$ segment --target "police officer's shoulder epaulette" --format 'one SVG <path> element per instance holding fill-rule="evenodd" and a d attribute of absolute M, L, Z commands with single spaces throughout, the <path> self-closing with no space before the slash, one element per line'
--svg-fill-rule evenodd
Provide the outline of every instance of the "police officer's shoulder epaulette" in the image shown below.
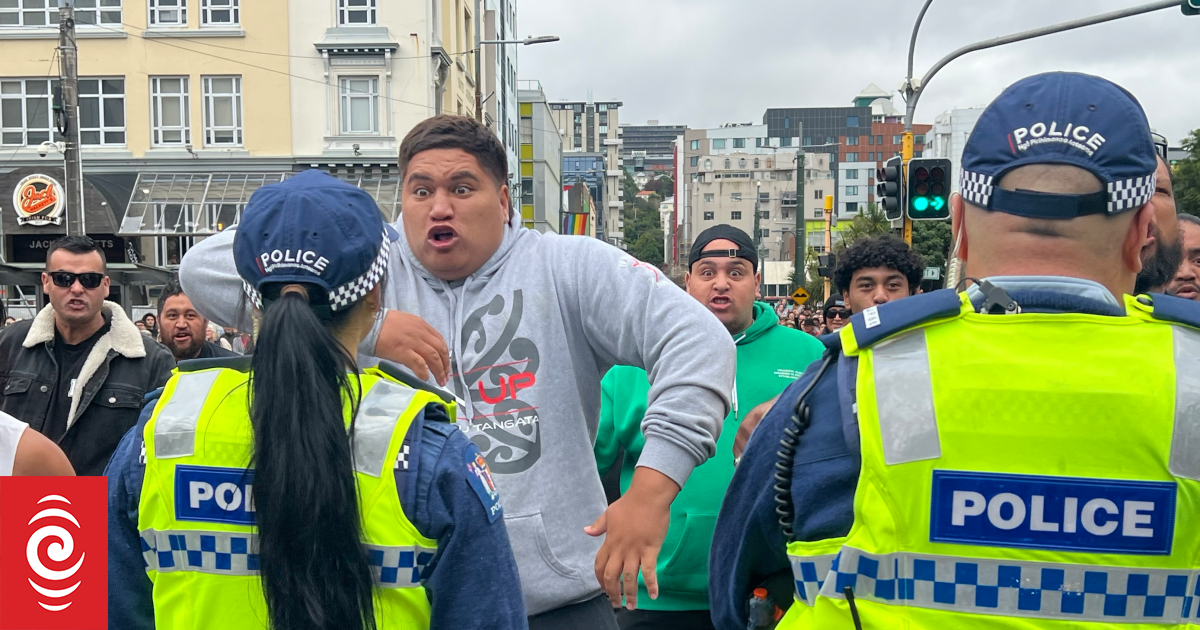
<path fill-rule="evenodd" d="M 1137 298 L 1139 302 L 1148 306 L 1152 306 L 1152 316 L 1156 319 L 1184 325 L 1200 329 L 1200 303 L 1192 300 L 1161 294 L 1151 294 L 1146 296 L 1141 296 Z M 1145 304 L 1148 299 L 1151 304 Z"/>
<path fill-rule="evenodd" d="M 858 348 L 867 348 L 889 337 L 930 320 L 954 316 L 962 311 L 962 300 L 959 294 L 950 289 L 943 289 L 882 304 L 853 315 L 850 321 Z"/>
<path fill-rule="evenodd" d="M 231 369 L 246 373 L 250 372 L 252 359 L 250 355 L 245 356 L 225 357 L 185 360 L 178 363 L 177 367 L 180 372 L 195 372 L 205 370 L 218 368 Z"/>
<path fill-rule="evenodd" d="M 445 390 L 432 386 L 404 372 L 396 365 L 386 361 L 380 361 L 377 367 L 381 372 L 394 379 L 411 388 L 420 390 L 432 393 L 447 403 L 454 402 L 454 396 Z"/>

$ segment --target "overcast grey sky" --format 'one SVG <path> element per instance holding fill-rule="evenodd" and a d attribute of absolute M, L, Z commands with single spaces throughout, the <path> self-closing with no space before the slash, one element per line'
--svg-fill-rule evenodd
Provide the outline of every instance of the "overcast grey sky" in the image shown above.
<path fill-rule="evenodd" d="M 520 48 L 519 79 L 540 79 L 549 99 L 585 99 L 590 88 L 595 99 L 622 100 L 621 123 L 643 124 L 653 118 L 661 123 L 708 127 L 728 122 L 760 122 L 768 107 L 845 106 L 871 82 L 893 93 L 905 74 L 908 38 L 922 0 L 805 1 L 801 0 L 517 0 L 519 35 L 559 34 L 561 42 Z M 1152 125 L 1175 145 L 1200 121 L 1200 16 L 1186 17 L 1173 8 L 1158 12 L 975 53 L 949 64 L 930 84 L 920 102 L 916 122 L 929 123 L 946 108 L 986 105 L 1007 85 L 1024 76 L 1056 69 L 1101 75 L 1131 90 L 1146 110 Z M 919 75 L 944 55 L 967 43 L 1139 4 L 1149 0 L 937 0 L 927 14 L 917 46 L 915 73 Z"/>

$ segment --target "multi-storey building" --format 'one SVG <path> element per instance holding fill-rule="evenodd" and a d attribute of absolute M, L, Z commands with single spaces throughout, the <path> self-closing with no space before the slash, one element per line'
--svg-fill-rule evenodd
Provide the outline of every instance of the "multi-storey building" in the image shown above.
<path fill-rule="evenodd" d="M 505 146 L 508 155 L 510 183 L 516 196 L 521 192 L 511 185 L 518 181 L 517 171 L 519 159 L 518 148 L 518 104 L 517 57 L 520 46 L 513 44 L 493 45 L 483 45 L 483 88 L 484 120 Z M 476 0 L 484 4 L 482 39 L 490 41 L 516 41 L 516 9 L 515 0 Z"/>
<path fill-rule="evenodd" d="M 538 81 L 522 81 L 518 90 L 519 112 L 520 191 L 521 195 L 519 207 L 525 226 L 543 232 L 563 232 L 563 186 L 561 172 L 563 161 L 562 138 L 555 124 L 543 90 Z"/>
<path fill-rule="evenodd" d="M 582 181 L 587 184 L 589 194 L 593 200 L 594 208 L 599 208 L 603 206 L 605 200 L 603 195 L 607 177 L 606 170 L 607 152 L 563 152 L 562 178 L 564 190 L 570 189 L 577 183 Z"/>
<path fill-rule="evenodd" d="M 600 214 L 596 231 L 597 237 L 623 249 L 623 222 L 621 218 L 623 203 L 622 179 L 624 174 L 620 151 L 622 140 L 618 109 L 623 105 L 618 101 L 594 102 L 589 101 L 563 101 L 550 104 L 558 128 L 563 137 L 563 150 L 566 158 L 572 152 L 606 153 L 606 174 L 603 192 L 604 204 L 599 208 Z"/>
<path fill-rule="evenodd" d="M 633 172 L 647 172 L 652 176 L 662 172 L 674 176 L 674 148 L 675 140 L 682 135 L 687 127 L 683 125 L 660 125 L 656 120 L 649 120 L 646 125 L 621 125 L 623 143 L 620 153 L 626 168 Z"/>
<path fill-rule="evenodd" d="M 293 167 L 293 124 L 288 75 L 294 72 L 289 57 L 289 3 L 281 0 L 248 3 L 235 0 L 108 0 L 104 2 L 76 2 L 79 85 L 79 131 L 84 178 L 82 182 L 85 230 L 104 246 L 114 281 L 112 298 L 129 306 L 148 303 L 148 293 L 132 283 L 161 282 L 165 274 L 148 274 L 134 262 L 163 268 L 176 265 L 193 240 L 233 223 L 250 194 L 262 184 L 280 180 Z M 21 221 L 10 199 L 24 177 L 39 174 L 64 182 L 62 155 L 52 150 L 40 157 L 39 144 L 58 139 L 53 111 L 58 72 L 55 52 L 59 38 L 57 1 L 27 0 L 21 4 L 0 2 L 0 180 L 2 255 L 9 266 L 10 299 L 39 292 L 36 274 L 18 274 L 21 264 L 41 269 L 49 241 L 65 232 L 65 223 L 40 225 Z M 322 14 L 350 16 L 349 8 L 340 12 L 332 3 L 322 3 Z M 321 53 L 312 48 L 313 63 L 320 67 Z"/>
<path fill-rule="evenodd" d="M 951 162 L 951 186 L 955 191 L 959 188 L 961 173 L 961 157 L 966 143 L 985 107 L 949 110 L 936 117 L 933 132 L 933 138 L 929 150 L 929 157 L 948 158 Z"/>

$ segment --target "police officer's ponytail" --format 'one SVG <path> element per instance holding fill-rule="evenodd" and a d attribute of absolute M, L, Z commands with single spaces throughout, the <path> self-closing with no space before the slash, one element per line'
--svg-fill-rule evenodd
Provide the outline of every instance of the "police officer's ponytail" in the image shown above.
<path fill-rule="evenodd" d="M 347 397 L 354 413 L 362 394 L 354 362 L 332 333 L 356 308 L 331 314 L 323 323 L 302 293 L 285 293 L 266 306 L 253 359 L 251 413 L 254 435 L 254 489 L 259 545 L 259 565 L 271 628 L 278 630 L 374 629 L 373 578 L 364 546 L 351 447 L 353 424 L 348 435 L 344 421 L 343 400 Z"/>

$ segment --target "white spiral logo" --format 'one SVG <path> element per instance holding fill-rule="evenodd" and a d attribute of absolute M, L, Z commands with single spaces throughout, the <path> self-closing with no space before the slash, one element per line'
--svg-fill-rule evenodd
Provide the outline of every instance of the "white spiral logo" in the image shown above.
<path fill-rule="evenodd" d="M 45 566 L 39 556 L 39 547 L 46 538 L 56 539 L 47 546 L 46 554 L 50 560 L 60 563 L 67 562 L 75 549 L 72 534 L 62 527 L 48 524 L 40 527 L 29 539 L 26 550 L 27 561 L 31 569 L 42 579 L 57 582 L 68 580 L 74 576 L 83 564 L 85 554 L 81 553 L 79 560 L 67 570 L 54 570 Z M 41 586 L 29 579 L 29 583 L 38 593 L 53 600 L 58 600 L 66 597 L 75 591 L 81 584 L 81 580 L 64 589 L 51 589 Z M 58 508 L 48 508 L 42 510 L 32 517 L 29 524 L 45 518 L 60 518 L 72 522 L 77 528 L 81 528 L 75 517 L 68 511 Z M 72 602 L 68 601 L 62 604 L 49 604 L 38 600 L 39 605 L 50 611 L 61 611 L 70 606 Z M 70 505 L 70 501 L 59 495 L 47 495 L 38 501 L 38 505 L 45 502 L 61 502 Z"/>

